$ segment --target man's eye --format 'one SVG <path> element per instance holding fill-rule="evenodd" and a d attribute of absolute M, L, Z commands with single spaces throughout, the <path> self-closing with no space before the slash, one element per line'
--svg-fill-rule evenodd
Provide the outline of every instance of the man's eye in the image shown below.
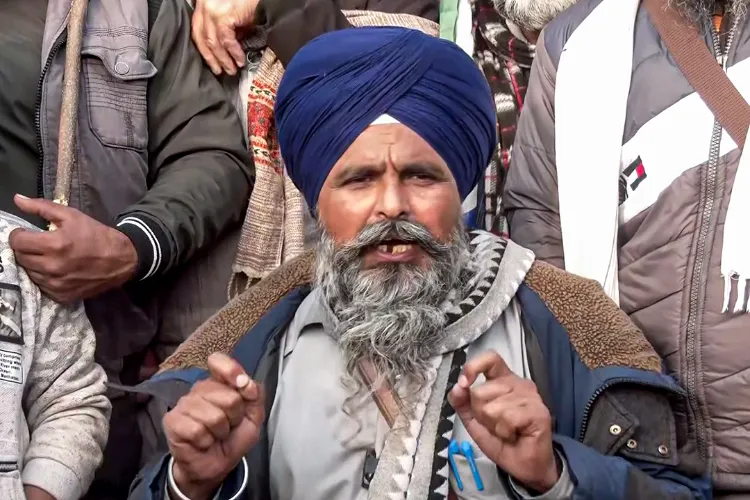
<path fill-rule="evenodd" d="M 353 177 L 352 177 L 348 179 L 344 182 L 344 185 L 356 185 L 365 183 L 371 180 L 373 176 L 367 175 L 361 175 Z"/>
<path fill-rule="evenodd" d="M 413 173 L 409 175 L 409 178 L 419 181 L 431 181 L 435 180 L 433 176 L 429 174 L 425 173 Z"/>

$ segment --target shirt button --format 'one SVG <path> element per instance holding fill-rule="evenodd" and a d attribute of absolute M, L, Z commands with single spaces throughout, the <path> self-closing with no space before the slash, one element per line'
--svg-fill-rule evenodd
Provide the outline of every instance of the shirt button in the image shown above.
<path fill-rule="evenodd" d="M 622 430 L 620 426 L 615 424 L 611 426 L 610 425 L 609 431 L 613 436 L 617 436 L 621 434 Z"/>
<path fill-rule="evenodd" d="M 638 444 L 636 440 L 632 439 L 631 439 L 627 441 L 626 446 L 631 449 L 635 449 L 636 448 Z"/>
<path fill-rule="evenodd" d="M 129 73 L 130 69 L 129 65 L 127 63 L 120 61 L 115 64 L 114 69 L 117 74 L 121 75 L 125 75 Z"/>
<path fill-rule="evenodd" d="M 660 445 L 658 448 L 658 451 L 660 455 L 666 456 L 669 452 L 669 451 L 668 447 L 664 445 Z"/>

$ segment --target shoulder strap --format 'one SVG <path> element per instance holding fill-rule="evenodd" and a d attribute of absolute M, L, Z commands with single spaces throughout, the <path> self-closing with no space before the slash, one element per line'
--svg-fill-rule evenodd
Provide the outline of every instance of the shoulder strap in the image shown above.
<path fill-rule="evenodd" d="M 374 389 L 378 375 L 374 366 L 368 361 L 362 360 L 358 365 L 360 375 L 372 392 L 372 397 L 376 404 L 380 412 L 390 427 L 392 428 L 399 413 L 399 408 L 398 397 L 387 384 L 382 384 L 376 389 Z"/>
<path fill-rule="evenodd" d="M 666 0 L 644 0 L 644 5 L 667 48 L 672 55 L 681 71 L 691 85 L 701 97 L 716 118 L 740 148 L 744 148 L 745 140 L 750 124 L 750 107 L 723 70 L 698 32 L 696 26 L 685 19 Z"/>

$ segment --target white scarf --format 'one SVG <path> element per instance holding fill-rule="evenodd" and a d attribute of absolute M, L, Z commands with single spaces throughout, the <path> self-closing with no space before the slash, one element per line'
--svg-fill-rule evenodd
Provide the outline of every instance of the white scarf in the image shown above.
<path fill-rule="evenodd" d="M 556 164 L 557 170 L 560 219 L 566 270 L 599 282 L 609 297 L 619 304 L 618 269 L 618 229 L 621 222 L 618 185 L 621 168 L 622 142 L 632 71 L 635 20 L 641 0 L 603 0 L 570 37 L 561 55 L 556 79 L 555 102 Z M 731 280 L 738 280 L 738 297 L 734 312 L 747 311 L 744 304 L 745 280 L 750 277 L 750 233 L 744 218 L 750 211 L 750 195 L 731 197 L 724 227 L 721 269 L 725 282 L 723 311 L 728 311 Z M 750 193 L 750 154 L 742 156 L 733 188 L 734 193 Z"/>

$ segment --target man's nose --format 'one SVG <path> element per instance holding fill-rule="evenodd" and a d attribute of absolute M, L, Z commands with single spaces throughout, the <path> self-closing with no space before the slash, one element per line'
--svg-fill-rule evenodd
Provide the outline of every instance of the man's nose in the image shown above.
<path fill-rule="evenodd" d="M 378 219 L 404 219 L 409 217 L 410 211 L 408 197 L 403 187 L 402 183 L 395 179 L 389 179 L 384 182 L 379 194 L 376 212 Z"/>

